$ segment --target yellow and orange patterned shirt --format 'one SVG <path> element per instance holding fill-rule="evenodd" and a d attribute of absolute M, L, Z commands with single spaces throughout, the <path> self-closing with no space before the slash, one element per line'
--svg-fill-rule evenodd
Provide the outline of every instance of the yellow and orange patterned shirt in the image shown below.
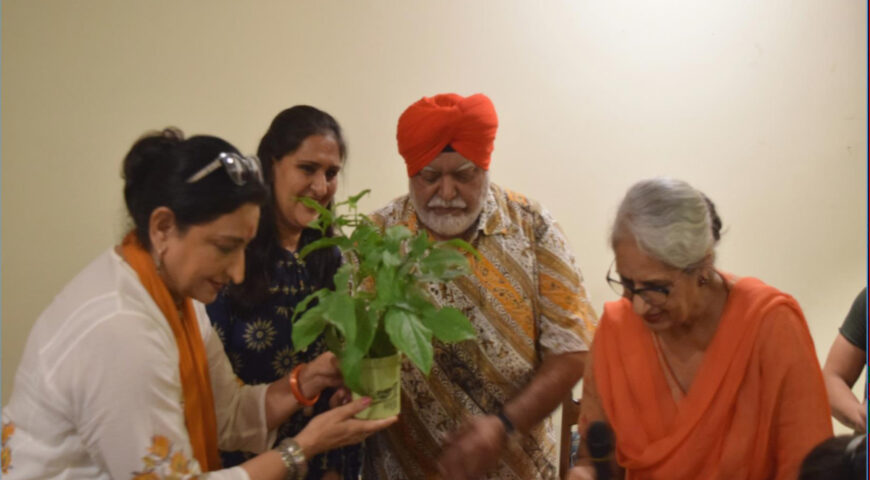
<path fill-rule="evenodd" d="M 583 287 L 583 280 L 563 233 L 549 213 L 525 197 L 492 184 L 476 228 L 470 241 L 480 254 L 479 260 L 469 256 L 473 273 L 449 283 L 430 285 L 429 292 L 438 305 L 458 307 L 471 321 L 477 332 L 477 339 L 456 344 L 435 343 L 435 361 L 428 379 L 405 359 L 402 369 L 401 416 L 395 426 L 370 438 L 366 444 L 363 479 L 438 479 L 436 464 L 443 436 L 456 429 L 466 416 L 493 413 L 515 396 L 529 383 L 542 359 L 548 355 L 589 350 L 597 320 Z M 549 418 L 527 434 L 511 441 L 498 467 L 487 478 L 505 480 L 557 479 L 558 473 L 558 455 L 555 432 Z M 402 196 L 372 215 L 375 222 L 386 227 L 402 224 L 415 231 L 419 228 L 417 216 L 408 196 Z"/>

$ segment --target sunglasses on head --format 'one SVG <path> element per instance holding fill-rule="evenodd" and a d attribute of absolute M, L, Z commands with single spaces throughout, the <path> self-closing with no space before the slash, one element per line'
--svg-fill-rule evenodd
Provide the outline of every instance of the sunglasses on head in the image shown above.
<path fill-rule="evenodd" d="M 232 181 L 237 185 L 241 186 L 254 179 L 262 183 L 263 181 L 262 169 L 258 158 L 254 156 L 247 157 L 234 153 L 221 152 L 214 160 L 192 175 L 185 181 L 188 183 L 195 183 L 221 167 L 222 166 Z"/>

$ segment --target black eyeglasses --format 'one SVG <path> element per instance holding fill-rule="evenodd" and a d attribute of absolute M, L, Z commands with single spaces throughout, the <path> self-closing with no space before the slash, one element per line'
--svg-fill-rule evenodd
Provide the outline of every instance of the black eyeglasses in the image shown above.
<path fill-rule="evenodd" d="M 217 158 L 189 177 L 186 181 L 188 183 L 194 183 L 207 176 L 222 166 L 232 181 L 237 185 L 241 186 L 254 179 L 263 184 L 263 178 L 261 166 L 258 158 L 254 156 L 245 157 L 235 153 L 230 153 L 224 152 L 219 154 Z"/>
<path fill-rule="evenodd" d="M 609 268 L 606 279 L 612 290 L 620 296 L 625 298 L 632 299 L 634 295 L 638 295 L 649 305 L 655 307 L 662 307 L 667 301 L 670 290 L 668 287 L 660 286 L 654 286 L 639 288 L 634 288 L 634 281 L 622 281 L 612 277 L 613 268 L 615 260 Z"/>

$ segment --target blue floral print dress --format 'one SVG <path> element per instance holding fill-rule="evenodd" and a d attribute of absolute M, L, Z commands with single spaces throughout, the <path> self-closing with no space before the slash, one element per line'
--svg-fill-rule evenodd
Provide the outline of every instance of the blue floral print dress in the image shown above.
<path fill-rule="evenodd" d="M 291 336 L 293 314 L 296 305 L 321 286 L 312 285 L 311 275 L 304 261 L 293 252 L 282 250 L 282 256 L 275 266 L 267 300 L 263 303 L 241 313 L 233 308 L 227 294 L 221 294 L 207 309 L 211 322 L 222 341 L 235 373 L 246 384 L 271 383 L 286 375 L 298 364 L 312 361 L 326 349 L 323 339 L 319 339 L 304 350 L 298 351 L 294 348 Z M 307 479 L 320 479 L 326 471 L 335 470 L 346 480 L 357 480 L 360 467 L 360 446 L 349 446 L 318 455 L 311 459 Z M 294 436 L 304 428 L 313 416 L 328 410 L 328 402 L 333 390 L 325 390 L 314 407 L 300 410 L 279 428 L 276 443 L 289 436 Z M 246 452 L 221 452 L 224 469 L 241 463 L 254 455 Z M 310 230 L 306 230 L 300 242 L 300 248 L 314 239 Z M 340 252 L 336 249 L 333 254 L 338 257 Z M 330 279 L 334 271 L 328 273 Z"/>

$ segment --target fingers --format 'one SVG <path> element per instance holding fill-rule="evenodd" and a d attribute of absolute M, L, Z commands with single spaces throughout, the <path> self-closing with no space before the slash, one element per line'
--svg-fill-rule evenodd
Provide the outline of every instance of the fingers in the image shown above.
<path fill-rule="evenodd" d="M 342 418 L 350 418 L 366 409 L 371 403 L 372 399 L 369 397 L 362 397 L 349 402 L 344 405 L 336 407 L 333 411 Z"/>
<path fill-rule="evenodd" d="M 342 388 L 338 388 L 330 398 L 329 403 L 330 408 L 335 408 L 339 406 L 344 405 L 351 401 L 352 395 L 349 389 L 345 387 L 340 387 Z"/>
<path fill-rule="evenodd" d="M 363 433 L 367 436 L 375 432 L 379 431 L 392 425 L 398 421 L 398 416 L 393 416 L 388 418 L 373 420 L 355 420 L 359 423 L 359 427 Z"/>

